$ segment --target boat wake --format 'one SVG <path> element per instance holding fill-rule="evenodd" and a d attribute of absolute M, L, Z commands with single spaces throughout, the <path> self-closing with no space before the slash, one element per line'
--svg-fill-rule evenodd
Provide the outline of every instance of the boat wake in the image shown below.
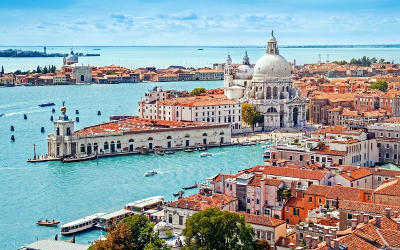
<path fill-rule="evenodd" d="M 28 114 L 41 112 L 44 110 L 37 108 L 39 107 L 33 107 L 23 110 L 14 112 L 6 113 L 5 112 L 5 117 L 9 117 L 17 115 Z"/>

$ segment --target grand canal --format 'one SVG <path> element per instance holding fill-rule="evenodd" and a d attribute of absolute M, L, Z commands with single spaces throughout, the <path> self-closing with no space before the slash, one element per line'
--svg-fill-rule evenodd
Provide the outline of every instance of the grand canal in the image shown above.
<path fill-rule="evenodd" d="M 25 161 L 33 156 L 33 144 L 37 145 L 37 154 L 46 154 L 46 134 L 51 133 L 53 128 L 50 115 L 58 116 L 62 101 L 65 101 L 70 119 L 76 119 L 75 110 L 79 109 L 80 122 L 75 124 L 77 129 L 108 120 L 111 114 L 137 114 L 137 103 L 146 91 L 154 87 L 157 83 L 128 83 L 116 85 L 94 85 L 0 88 L 0 114 L 5 113 L 6 117 L 0 117 L 0 215 L 0 249 L 14 249 L 38 239 L 52 238 L 59 233 L 59 228 L 45 228 L 36 226 L 36 221 L 42 218 L 57 219 L 64 223 L 98 212 L 108 212 L 122 208 L 126 203 L 153 195 L 163 195 L 168 200 L 173 200 L 172 194 L 184 186 L 191 185 L 219 172 L 235 172 L 240 169 L 262 163 L 262 150 L 260 146 L 246 147 L 230 147 L 210 149 L 214 156 L 207 158 L 200 158 L 198 153 L 179 152 L 174 155 L 156 156 L 157 155 L 142 156 L 138 155 L 99 159 L 99 161 L 64 164 L 57 162 L 30 164 Z M 162 87 L 166 89 L 190 90 L 200 86 L 208 88 L 222 87 L 223 81 L 195 82 L 163 83 Z M 77 236 L 77 242 L 86 243 L 100 237 L 101 231 L 91 231 Z M 52 107 L 40 108 L 36 105 L 48 102 L 55 102 L 56 114 L 51 113 Z M 142 177 L 145 172 L 153 169 L 159 171 L 158 175 L 151 177 Z M 13 133 L 17 141 L 11 143 L 10 138 Z M 15 127 L 15 132 L 10 131 L 11 124 Z M 45 133 L 40 132 L 40 127 L 45 127 Z M 96 116 L 99 109 L 103 116 Z M 22 119 L 24 114 L 28 116 L 27 120 Z M 187 195 L 196 191 L 192 190 Z"/>

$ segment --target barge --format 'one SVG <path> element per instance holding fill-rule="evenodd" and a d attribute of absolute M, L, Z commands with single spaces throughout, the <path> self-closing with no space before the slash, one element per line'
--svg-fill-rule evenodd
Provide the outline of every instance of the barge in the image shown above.
<path fill-rule="evenodd" d="M 99 217 L 105 214 L 106 213 L 95 213 L 97 214 L 90 215 L 74 221 L 65 224 L 61 226 L 61 234 L 63 235 L 67 235 L 76 233 L 87 230 L 93 228 L 96 224 Z"/>

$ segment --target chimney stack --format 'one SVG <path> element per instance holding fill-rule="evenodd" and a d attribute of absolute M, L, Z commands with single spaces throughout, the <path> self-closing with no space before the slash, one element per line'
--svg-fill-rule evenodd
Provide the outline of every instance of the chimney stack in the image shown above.
<path fill-rule="evenodd" d="M 396 209 L 396 211 L 394 211 L 394 218 L 398 218 L 399 213 Z"/>
<path fill-rule="evenodd" d="M 329 247 L 327 248 L 331 247 L 331 237 L 330 239 L 331 235 L 328 234 L 326 235 L 325 236 L 326 245 Z"/>
<path fill-rule="evenodd" d="M 334 250 L 339 250 L 339 239 L 335 239 L 333 240 L 334 242 Z"/>
<path fill-rule="evenodd" d="M 353 218 L 355 219 L 351 219 L 351 225 L 352 231 L 356 229 L 357 227 L 357 219 Z"/>
<path fill-rule="evenodd" d="M 364 214 L 363 222 L 366 224 L 368 223 L 369 219 L 369 214 Z"/>
<path fill-rule="evenodd" d="M 351 176 L 351 171 L 347 171 L 347 174 L 350 178 Z"/>
<path fill-rule="evenodd" d="M 388 218 L 392 217 L 391 216 L 391 209 L 389 208 L 385 208 L 386 216 Z"/>
<path fill-rule="evenodd" d="M 353 214 L 353 219 L 354 217 L 357 221 L 357 225 L 359 222 L 358 218 L 359 220 L 359 215 L 357 214 Z"/>
<path fill-rule="evenodd" d="M 383 216 L 378 215 L 374 217 L 376 218 L 375 225 L 376 227 L 381 228 L 381 217 Z"/>
<path fill-rule="evenodd" d="M 332 238 L 333 240 L 337 238 L 336 237 L 337 230 L 338 229 L 334 228 L 332 230 L 331 228 L 332 234 Z"/>
<path fill-rule="evenodd" d="M 306 248 L 309 249 L 311 248 L 311 244 L 312 236 L 311 235 L 307 235 L 306 238 Z"/>
<path fill-rule="evenodd" d="M 318 247 L 318 237 L 312 237 L 312 248 L 314 249 Z"/>
<path fill-rule="evenodd" d="M 291 250 L 295 250 L 295 244 L 294 243 L 290 243 L 289 245 L 289 249 Z"/>

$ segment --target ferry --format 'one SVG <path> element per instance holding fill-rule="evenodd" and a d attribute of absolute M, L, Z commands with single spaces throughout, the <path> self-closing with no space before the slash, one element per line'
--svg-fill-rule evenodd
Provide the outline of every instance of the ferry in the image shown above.
<path fill-rule="evenodd" d="M 80 232 L 94 227 L 95 223 L 96 224 L 99 217 L 105 214 L 106 213 L 97 213 L 92 215 L 88 216 L 82 218 L 65 224 L 61 226 L 61 234 L 64 235 L 72 234 Z"/>
<path fill-rule="evenodd" d="M 152 170 L 147 172 L 143 175 L 146 177 L 153 176 L 159 173 L 156 172 L 158 171 Z"/>
<path fill-rule="evenodd" d="M 164 197 L 162 196 L 153 196 L 155 197 L 151 197 L 143 199 L 129 203 L 125 205 L 125 209 L 128 210 L 135 212 L 143 212 L 147 210 L 154 209 L 163 205 L 164 201 Z"/>
<path fill-rule="evenodd" d="M 40 107 L 54 106 L 55 106 L 55 103 L 51 103 L 53 102 L 49 103 L 45 103 L 37 105 Z"/>
<path fill-rule="evenodd" d="M 116 225 L 123 219 L 131 216 L 135 214 L 132 211 L 124 209 L 122 209 L 120 210 L 105 214 L 99 217 L 98 220 L 97 224 L 94 226 L 100 228 L 100 229 L 107 230 L 111 229 Z"/>

